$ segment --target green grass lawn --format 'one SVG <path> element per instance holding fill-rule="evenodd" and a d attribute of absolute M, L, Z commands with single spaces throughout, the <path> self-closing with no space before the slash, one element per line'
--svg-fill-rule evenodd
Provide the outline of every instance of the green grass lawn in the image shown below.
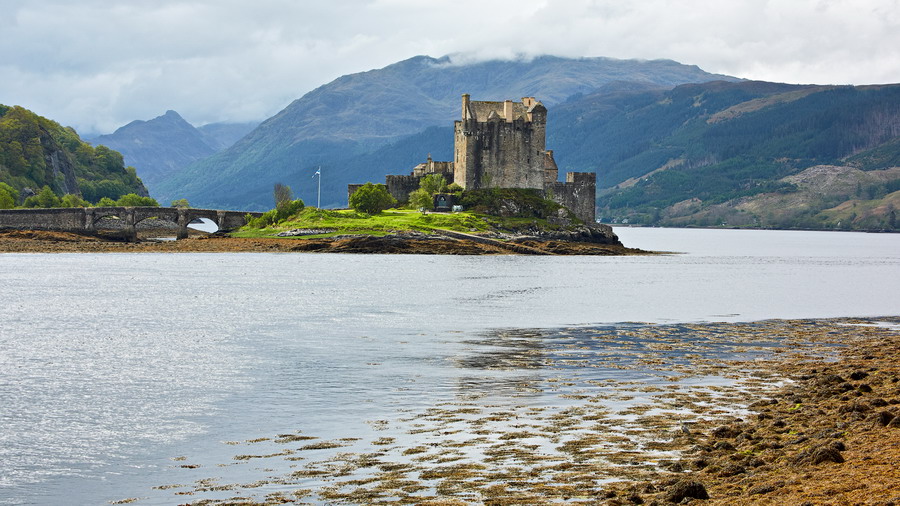
<path fill-rule="evenodd" d="M 429 213 L 424 215 L 419 211 L 391 209 L 375 215 L 368 215 L 351 210 L 330 210 L 307 207 L 296 215 L 270 227 L 259 229 L 245 227 L 231 235 L 238 237 L 262 237 L 273 236 L 279 232 L 295 229 L 334 229 L 328 234 L 302 237 L 307 238 L 349 234 L 383 235 L 397 232 L 414 230 L 427 233 L 437 229 L 446 229 L 463 232 L 482 232 L 491 229 L 502 220 L 496 217 L 479 215 L 467 212 L 451 213 Z M 529 223 L 535 220 L 522 220 Z"/>

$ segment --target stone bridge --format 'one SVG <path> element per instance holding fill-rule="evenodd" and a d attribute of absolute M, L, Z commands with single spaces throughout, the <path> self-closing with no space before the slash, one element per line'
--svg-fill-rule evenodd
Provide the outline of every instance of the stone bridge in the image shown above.
<path fill-rule="evenodd" d="M 165 207 L 98 207 L 94 208 L 45 208 L 0 210 L 0 229 L 46 230 L 88 233 L 94 232 L 102 227 L 101 221 L 114 220 L 118 222 L 117 228 L 123 228 L 128 239 L 133 240 L 137 238 L 137 226 L 146 220 L 153 219 L 174 223 L 178 228 L 177 238 L 182 239 L 188 236 L 188 224 L 197 219 L 206 218 L 216 223 L 220 231 L 234 230 L 246 224 L 246 215 L 257 217 L 263 214 L 237 211 Z"/>

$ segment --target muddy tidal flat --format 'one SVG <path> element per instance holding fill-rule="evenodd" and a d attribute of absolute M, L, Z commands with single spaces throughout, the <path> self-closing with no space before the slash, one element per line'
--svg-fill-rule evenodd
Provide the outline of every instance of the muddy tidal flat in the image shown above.
<path fill-rule="evenodd" d="M 491 245 L 446 237 L 429 237 L 422 234 L 397 234 L 380 237 L 362 236 L 299 239 L 283 238 L 237 238 L 193 232 L 190 238 L 178 241 L 153 239 L 153 232 L 143 232 L 143 239 L 134 243 L 63 232 L 41 231 L 9 231 L 0 231 L 0 252 L 25 253 L 90 253 L 111 252 L 126 253 L 149 252 L 167 253 L 188 252 L 210 252 L 215 253 L 238 252 L 284 252 L 400 254 L 487 255 L 531 254 L 562 255 L 637 255 L 650 253 L 641 250 L 614 245 L 561 241 L 529 241 L 523 244 L 529 249 L 516 251 Z"/>
<path fill-rule="evenodd" d="M 535 375 L 521 377 L 503 402 L 494 396 L 461 392 L 439 404 L 400 411 L 396 417 L 366 419 L 371 432 L 328 439 L 299 427 L 293 433 L 261 434 L 249 440 L 220 442 L 232 452 L 232 459 L 211 464 L 198 455 L 171 455 L 171 466 L 179 480 L 157 484 L 156 491 L 170 493 L 172 502 L 203 504 L 559 504 L 810 504 L 897 504 L 900 498 L 900 316 L 817 320 L 774 320 L 754 323 L 636 324 L 534 331 L 493 331 L 482 338 L 502 344 L 502 350 L 472 358 L 466 366 L 490 370 L 535 370 Z M 228 479 L 228 475 L 259 476 L 247 482 Z M 141 497 L 128 497 L 119 503 L 141 503 Z"/>

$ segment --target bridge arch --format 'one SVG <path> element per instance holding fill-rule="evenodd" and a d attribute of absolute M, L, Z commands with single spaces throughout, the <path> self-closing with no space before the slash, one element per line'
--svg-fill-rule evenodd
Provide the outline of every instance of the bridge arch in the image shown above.
<path fill-rule="evenodd" d="M 236 229 L 246 224 L 246 216 L 257 217 L 263 213 L 250 213 L 238 211 L 152 207 L 115 207 L 76 208 L 27 209 L 0 210 L 0 228 L 48 230 L 83 232 L 94 232 L 103 220 L 116 220 L 121 222 L 121 227 L 115 228 L 123 228 L 130 239 L 136 239 L 136 225 L 148 219 L 159 219 L 175 223 L 178 227 L 178 238 L 186 238 L 189 224 L 198 219 L 205 219 L 210 221 L 221 231 Z"/>

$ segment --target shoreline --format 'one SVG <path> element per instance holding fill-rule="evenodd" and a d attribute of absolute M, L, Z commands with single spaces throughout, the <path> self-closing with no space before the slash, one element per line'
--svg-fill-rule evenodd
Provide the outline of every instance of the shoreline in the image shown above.
<path fill-rule="evenodd" d="M 136 253 L 153 252 L 158 253 L 201 252 L 220 253 L 243 252 L 320 253 L 476 255 L 542 254 L 547 255 L 649 255 L 655 253 L 619 245 L 553 240 L 547 241 L 531 240 L 514 243 L 504 247 L 464 239 L 420 234 L 391 234 L 383 236 L 358 235 L 327 238 L 238 238 L 192 231 L 189 238 L 180 240 L 154 240 L 148 238 L 158 236 L 151 231 L 142 231 L 143 238 L 136 242 L 127 242 L 95 236 L 64 232 L 25 230 L 0 230 L 0 253 Z"/>
<path fill-rule="evenodd" d="M 475 398 L 457 397 L 393 423 L 393 433 L 351 449 L 357 438 L 322 440 L 315 434 L 262 434 L 256 439 L 235 442 L 235 463 L 277 467 L 276 458 L 291 462 L 288 474 L 245 483 L 218 483 L 215 490 L 206 485 L 217 478 L 196 471 L 204 467 L 192 455 L 172 457 L 188 475 L 177 484 L 156 487 L 205 503 L 277 504 L 294 501 L 450 505 L 472 504 L 535 504 L 561 501 L 576 504 L 896 504 L 900 498 L 900 366 L 900 316 L 645 326 L 592 331 L 595 339 L 611 343 L 634 355 L 631 366 L 614 357 L 607 361 L 590 352 L 553 359 L 544 355 L 543 364 L 551 376 L 522 388 L 559 398 L 558 408 L 528 405 L 492 407 Z M 590 367 L 658 371 L 663 383 L 624 381 L 618 386 L 604 381 L 579 383 L 578 374 L 563 374 L 580 358 Z M 681 380 L 708 376 L 731 379 L 731 384 L 692 384 Z M 644 392 L 645 400 L 611 411 L 607 404 L 626 402 L 637 392 Z M 402 442 L 402 432 L 415 435 L 415 446 Z M 331 457 L 317 452 L 336 449 Z M 556 450 L 548 452 L 541 439 Z"/>

